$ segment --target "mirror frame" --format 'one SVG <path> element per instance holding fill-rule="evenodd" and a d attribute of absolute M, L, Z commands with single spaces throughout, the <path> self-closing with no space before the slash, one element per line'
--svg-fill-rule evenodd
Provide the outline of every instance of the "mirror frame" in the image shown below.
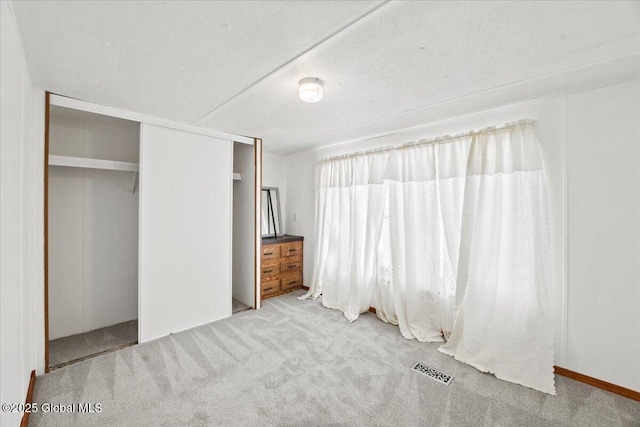
<path fill-rule="evenodd" d="M 281 210 L 279 191 L 279 187 L 262 187 L 263 197 L 264 199 L 268 200 L 270 193 L 271 195 L 272 206 L 271 208 L 273 213 L 273 199 L 274 201 L 273 193 L 275 193 L 275 200 L 277 211 L 277 215 L 272 215 L 277 223 L 278 224 L 274 224 L 274 232 L 265 234 L 261 232 L 262 237 L 277 237 L 283 235 L 282 229 Z M 267 224 L 270 224 L 272 221 L 272 217 L 268 216 L 267 220 Z M 261 215 L 265 215 L 262 211 L 262 205 L 261 208 Z M 268 192 L 265 196 L 264 192 Z"/>

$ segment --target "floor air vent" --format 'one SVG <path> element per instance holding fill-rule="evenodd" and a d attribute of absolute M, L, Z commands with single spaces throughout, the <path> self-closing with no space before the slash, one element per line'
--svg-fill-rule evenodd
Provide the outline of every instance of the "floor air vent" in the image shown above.
<path fill-rule="evenodd" d="M 413 365 L 411 369 L 412 369 L 443 384 L 448 385 L 453 381 L 453 377 L 450 375 L 429 366 L 420 362 L 418 362 Z"/>

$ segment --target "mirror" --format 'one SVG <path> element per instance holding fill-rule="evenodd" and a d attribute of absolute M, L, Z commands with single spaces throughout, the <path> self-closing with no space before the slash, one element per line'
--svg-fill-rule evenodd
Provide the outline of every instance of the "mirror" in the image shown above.
<path fill-rule="evenodd" d="M 279 193 L 279 189 L 276 187 L 263 187 L 262 190 L 262 237 L 277 237 L 283 234 L 282 230 L 281 219 Z"/>

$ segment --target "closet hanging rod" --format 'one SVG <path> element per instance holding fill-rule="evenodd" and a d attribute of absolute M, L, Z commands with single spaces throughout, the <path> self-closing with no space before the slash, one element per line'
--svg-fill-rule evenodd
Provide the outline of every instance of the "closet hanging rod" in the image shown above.
<path fill-rule="evenodd" d="M 83 168 L 99 169 L 123 171 L 138 172 L 139 170 L 139 164 L 135 163 L 107 160 L 87 158 L 55 155 L 49 155 L 49 159 L 48 164 L 51 166 L 59 166 Z"/>

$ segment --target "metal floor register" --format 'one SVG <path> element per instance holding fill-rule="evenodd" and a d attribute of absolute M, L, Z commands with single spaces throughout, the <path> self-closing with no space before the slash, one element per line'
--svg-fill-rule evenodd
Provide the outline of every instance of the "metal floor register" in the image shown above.
<path fill-rule="evenodd" d="M 448 385 L 453 381 L 453 376 L 431 367 L 421 362 L 417 362 L 410 368 L 443 384 Z"/>

